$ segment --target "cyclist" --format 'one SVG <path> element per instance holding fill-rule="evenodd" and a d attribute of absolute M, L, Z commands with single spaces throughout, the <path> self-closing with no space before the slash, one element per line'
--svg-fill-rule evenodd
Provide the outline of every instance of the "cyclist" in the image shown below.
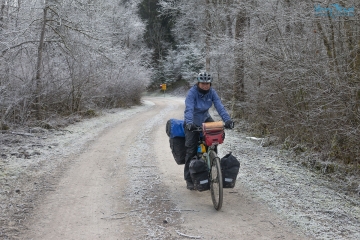
<path fill-rule="evenodd" d="M 216 91 L 211 87 L 212 77 L 209 73 L 204 72 L 200 72 L 197 77 L 197 83 L 188 92 L 185 102 L 184 121 L 185 127 L 185 139 L 186 153 L 184 171 L 184 178 L 187 185 L 187 189 L 194 190 L 194 186 L 190 174 L 189 168 L 190 160 L 197 154 L 197 150 L 199 135 L 200 133 L 194 130 L 201 126 L 203 122 L 214 122 L 213 118 L 210 115 L 208 109 L 214 104 L 215 108 L 225 124 L 225 128 L 233 129 L 234 124 L 230 116 L 224 107 Z"/>

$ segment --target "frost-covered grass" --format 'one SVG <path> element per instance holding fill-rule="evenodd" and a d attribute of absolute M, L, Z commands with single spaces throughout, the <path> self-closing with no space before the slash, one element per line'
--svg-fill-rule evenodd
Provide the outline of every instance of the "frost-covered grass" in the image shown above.
<path fill-rule="evenodd" d="M 264 139 L 260 138 L 256 138 L 241 129 L 246 129 L 246 123 L 239 122 L 236 130 L 226 132 L 226 141 L 221 146 L 219 150 L 219 155 L 222 156 L 231 151 L 240 160 L 241 165 L 237 180 L 251 191 L 275 212 L 287 220 L 294 226 L 299 228 L 311 238 L 320 239 L 360 239 L 360 194 L 349 194 L 344 185 L 345 181 L 333 179 L 324 174 L 313 171 L 309 168 L 305 167 L 291 152 L 281 149 L 281 146 L 274 146 L 264 147 Z M 358 185 L 360 184 L 358 177 L 354 177 L 353 181 Z M 218 118 L 216 112 L 212 111 L 212 115 Z"/>
<path fill-rule="evenodd" d="M 274 147 L 262 147 L 259 140 L 250 140 L 245 134 L 237 132 L 229 132 L 226 137 L 225 149 L 232 151 L 234 155 L 238 157 L 241 163 L 241 168 L 238 176 L 238 180 L 243 185 L 247 187 L 274 211 L 305 232 L 308 236 L 317 239 L 360 239 L 360 200 L 359 196 L 349 196 L 344 192 L 333 186 L 339 186 L 339 183 L 334 182 L 330 182 L 329 178 L 305 168 L 291 157 L 292 155 L 287 152 L 282 151 Z"/>

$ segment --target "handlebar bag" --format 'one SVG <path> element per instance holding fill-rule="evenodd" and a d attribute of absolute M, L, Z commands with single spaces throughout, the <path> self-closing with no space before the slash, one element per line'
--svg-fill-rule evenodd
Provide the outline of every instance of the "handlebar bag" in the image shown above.
<path fill-rule="evenodd" d="M 217 145 L 218 144 L 222 144 L 224 140 L 225 136 L 224 129 L 224 125 L 222 121 L 218 121 L 220 122 L 207 122 L 202 124 L 203 132 L 203 137 L 205 142 L 207 146 Z"/>
<path fill-rule="evenodd" d="M 235 186 L 236 181 L 240 166 L 240 162 L 231 154 L 233 153 L 230 153 L 226 155 L 220 160 L 222 174 L 223 182 L 223 188 L 234 188 Z"/>

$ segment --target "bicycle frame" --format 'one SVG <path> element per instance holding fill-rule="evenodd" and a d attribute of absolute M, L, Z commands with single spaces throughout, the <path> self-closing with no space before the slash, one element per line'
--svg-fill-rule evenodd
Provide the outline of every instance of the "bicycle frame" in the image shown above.
<path fill-rule="evenodd" d="M 210 182 L 210 188 L 213 205 L 215 209 L 219 211 L 221 209 L 223 200 L 223 190 L 222 175 L 220 163 L 220 160 L 215 150 L 218 144 L 212 144 L 211 146 L 207 146 L 204 140 L 204 134 L 202 133 L 202 129 L 197 129 L 200 133 L 198 147 L 198 157 L 202 159 L 207 162 L 208 167 L 208 171 Z M 203 148 L 200 146 L 203 144 L 206 150 L 205 152 L 201 151 L 199 153 L 199 147 L 202 151 Z"/>
<path fill-rule="evenodd" d="M 211 165 L 211 160 L 209 154 L 210 156 L 209 152 L 212 150 L 215 151 L 215 145 L 211 146 L 208 146 L 204 144 L 206 143 L 202 142 L 200 143 L 205 145 L 206 151 L 207 152 L 201 153 L 203 155 L 201 156 L 204 161 L 206 161 L 209 169 L 209 173 L 210 173 Z M 205 156 L 205 160 L 204 158 Z M 200 147 L 200 144 L 199 145 Z"/>
<path fill-rule="evenodd" d="M 219 144 L 215 144 L 210 146 L 206 145 L 206 144 L 203 138 L 204 134 L 202 128 L 199 127 L 193 131 L 200 132 L 198 146 L 198 150 L 197 155 L 198 153 L 198 158 L 202 158 L 205 162 L 206 160 L 209 169 L 209 173 L 210 175 L 211 167 L 211 160 L 209 154 L 212 149 L 216 154 L 217 154 L 215 150 L 216 148 Z M 206 150 L 205 152 L 199 152 L 199 148 L 201 148 L 201 144 L 203 144 Z M 204 153 L 206 158 L 205 160 L 204 158 Z"/>

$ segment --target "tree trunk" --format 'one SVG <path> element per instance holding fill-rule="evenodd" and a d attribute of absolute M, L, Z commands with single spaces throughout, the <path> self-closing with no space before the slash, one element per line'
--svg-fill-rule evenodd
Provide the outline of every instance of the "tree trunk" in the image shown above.
<path fill-rule="evenodd" d="M 205 24 L 206 37 L 205 41 L 206 55 L 206 61 L 205 68 L 207 72 L 210 72 L 210 53 L 211 47 L 210 49 L 211 43 L 210 44 L 211 33 L 211 29 L 210 14 L 209 10 L 210 6 L 210 0 L 206 0 L 206 6 L 205 13 L 206 17 Z"/>
<path fill-rule="evenodd" d="M 0 5 L 0 31 L 2 31 L 5 27 L 5 18 L 7 17 L 3 17 L 7 15 L 8 10 L 7 5 L 6 5 L 4 0 L 1 0 Z"/>
<path fill-rule="evenodd" d="M 43 23 L 40 36 L 40 40 L 38 50 L 38 54 L 36 67 L 35 88 L 35 98 L 36 116 L 39 121 L 41 118 L 41 100 L 40 96 L 41 92 L 41 75 L 42 55 L 43 51 L 45 34 L 47 18 L 47 12 L 48 8 L 47 1 L 45 1 L 45 5 L 43 11 Z"/>
<path fill-rule="evenodd" d="M 228 0 L 230 1 L 226 1 L 226 19 L 227 33 L 230 38 L 233 38 L 232 28 L 231 15 L 230 8 L 231 10 L 231 5 L 233 4 L 233 0 Z"/>
<path fill-rule="evenodd" d="M 235 26 L 235 47 L 234 51 L 235 55 L 235 66 L 234 73 L 233 96 L 233 104 L 232 109 L 234 113 L 235 104 L 236 102 L 245 100 L 244 81 L 244 55 L 243 46 L 244 34 L 246 27 L 246 11 L 244 8 L 240 8 L 238 13 Z"/>

